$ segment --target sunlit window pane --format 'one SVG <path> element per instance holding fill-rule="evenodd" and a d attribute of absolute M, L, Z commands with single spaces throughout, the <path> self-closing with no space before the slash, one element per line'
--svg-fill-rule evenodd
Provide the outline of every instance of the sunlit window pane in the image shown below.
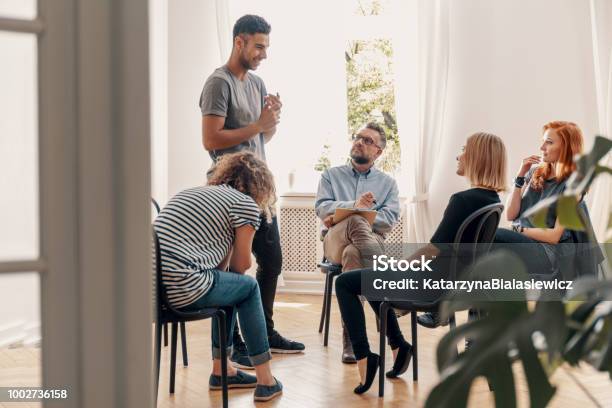
<path fill-rule="evenodd" d="M 2 115 L 0 122 L 0 190 L 2 194 L 0 205 L 0 261 L 7 260 L 32 259 L 38 257 L 39 249 L 38 190 L 38 123 L 37 100 L 36 39 L 35 35 L 0 32 L 0 66 L 2 70 L 0 77 L 0 111 Z"/>
<path fill-rule="evenodd" d="M 0 0 L 0 17 L 16 18 L 23 19 L 35 19 L 37 12 L 37 0 Z"/>

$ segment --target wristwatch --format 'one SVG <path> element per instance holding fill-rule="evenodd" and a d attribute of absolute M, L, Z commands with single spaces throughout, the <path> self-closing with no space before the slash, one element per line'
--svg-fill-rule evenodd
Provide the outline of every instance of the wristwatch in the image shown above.
<path fill-rule="evenodd" d="M 517 176 L 515 179 L 515 187 L 520 188 L 521 188 L 524 186 L 526 179 L 525 177 Z"/>
<path fill-rule="evenodd" d="M 512 229 L 514 232 L 523 233 L 525 229 L 525 227 L 520 224 L 513 224 L 512 227 Z"/>

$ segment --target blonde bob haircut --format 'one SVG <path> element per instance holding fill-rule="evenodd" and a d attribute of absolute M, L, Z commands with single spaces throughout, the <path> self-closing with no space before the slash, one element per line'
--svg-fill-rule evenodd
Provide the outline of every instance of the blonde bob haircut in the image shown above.
<path fill-rule="evenodd" d="M 258 206 L 268 222 L 270 222 L 274 212 L 276 196 L 273 176 L 264 162 L 257 158 L 251 152 L 239 152 L 224 155 L 219 158 L 208 181 L 208 185 L 227 185 L 252 198 Z"/>
<path fill-rule="evenodd" d="M 505 146 L 501 138 L 495 135 L 489 133 L 479 132 L 470 136 L 467 140 L 464 151 L 464 167 L 465 177 L 467 177 L 472 185 L 489 189 L 499 192 L 506 190 L 506 178 L 507 156 Z"/>

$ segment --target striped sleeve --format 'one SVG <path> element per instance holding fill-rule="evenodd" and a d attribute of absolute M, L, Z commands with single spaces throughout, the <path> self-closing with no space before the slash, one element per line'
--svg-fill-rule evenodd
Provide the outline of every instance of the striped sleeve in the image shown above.
<path fill-rule="evenodd" d="M 261 211 L 253 199 L 245 195 L 241 194 L 241 198 L 237 199 L 230 209 L 229 213 L 230 223 L 234 229 L 238 228 L 244 225 L 251 225 L 256 231 L 259 227 L 260 223 L 260 215 Z"/>

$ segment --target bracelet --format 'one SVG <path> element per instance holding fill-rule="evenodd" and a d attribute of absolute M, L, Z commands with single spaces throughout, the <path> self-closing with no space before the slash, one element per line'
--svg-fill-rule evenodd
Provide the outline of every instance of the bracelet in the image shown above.
<path fill-rule="evenodd" d="M 521 188 L 524 186 L 526 179 L 525 177 L 517 176 L 515 179 L 515 187 L 520 188 Z"/>

